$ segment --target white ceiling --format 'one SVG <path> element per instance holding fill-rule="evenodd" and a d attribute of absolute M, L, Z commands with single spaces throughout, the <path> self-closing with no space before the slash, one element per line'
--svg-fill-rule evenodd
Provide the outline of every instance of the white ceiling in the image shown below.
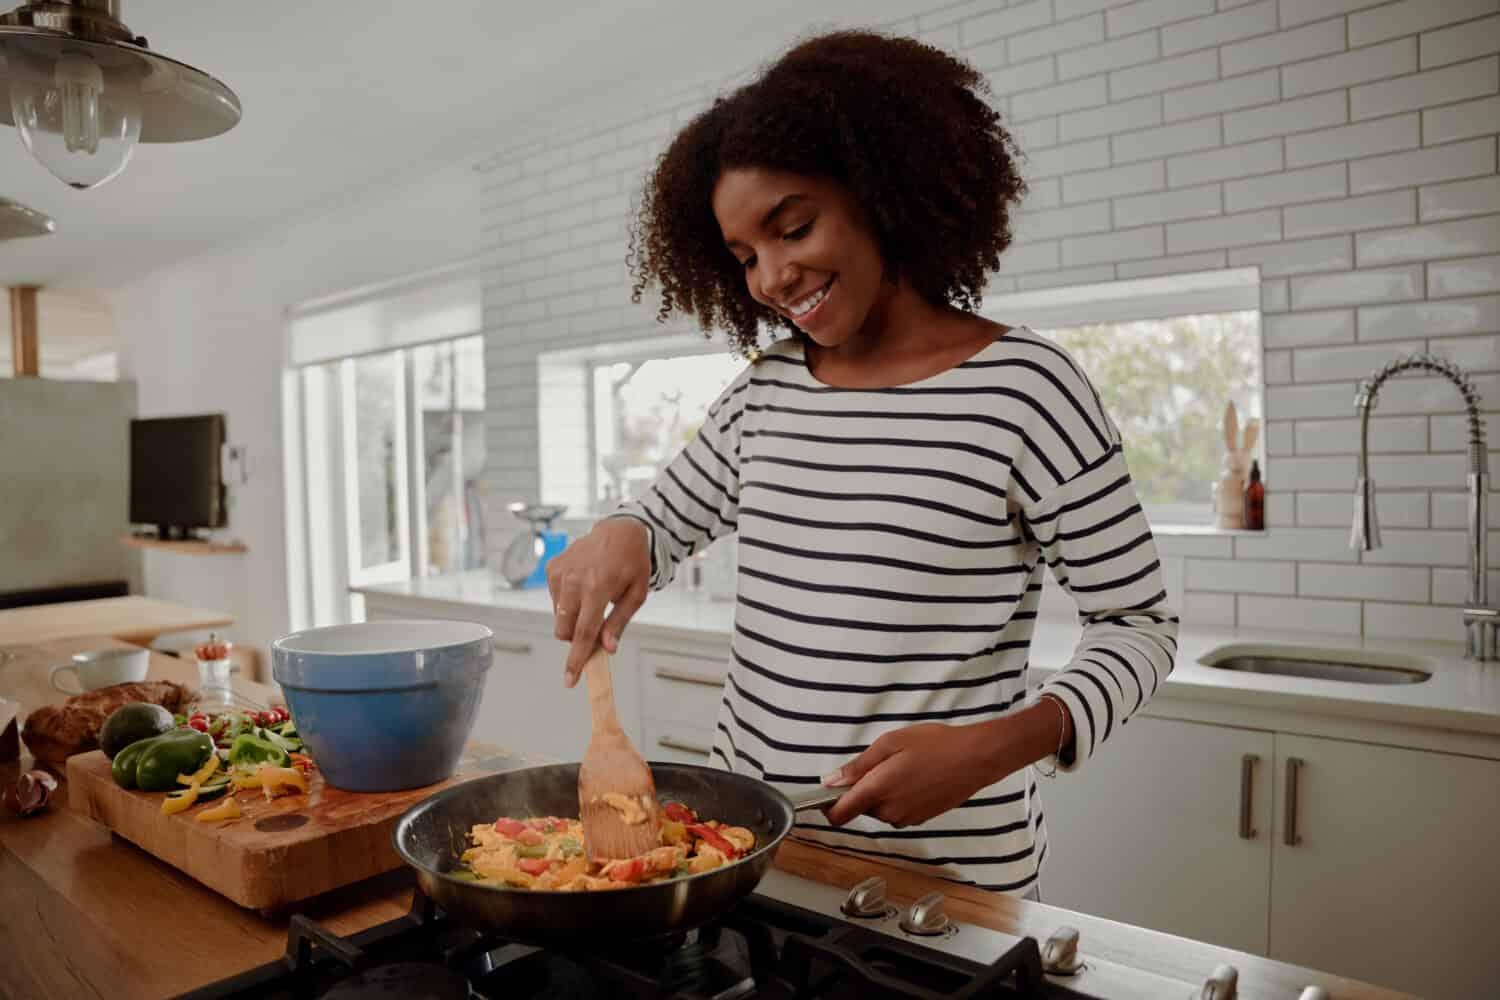
<path fill-rule="evenodd" d="M 102 289 L 124 285 L 172 262 L 351 201 L 440 167 L 488 154 L 614 107 L 627 114 L 695 83 L 714 80 L 760 62 L 799 35 L 835 25 L 889 21 L 914 7 L 896 0 L 755 0 L 610 0 L 604 3 L 455 0 L 439 3 L 337 0 L 124 0 L 122 17 L 152 48 L 218 77 L 236 91 L 245 111 L 240 125 L 220 137 L 196 143 L 141 145 L 123 174 L 92 192 L 67 189 L 29 156 L 13 129 L 0 125 L 0 193 L 54 217 L 55 235 L 0 243 L 0 284 Z M 0 0 L 2 10 L 21 0 Z"/>

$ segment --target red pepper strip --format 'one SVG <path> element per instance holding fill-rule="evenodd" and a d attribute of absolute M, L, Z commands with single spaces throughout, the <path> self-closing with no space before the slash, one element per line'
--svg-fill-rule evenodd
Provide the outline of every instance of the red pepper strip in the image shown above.
<path fill-rule="evenodd" d="M 684 824 L 692 824 L 697 822 L 697 818 L 689 807 L 679 802 L 671 801 L 663 805 L 663 814 L 669 820 Z"/>
<path fill-rule="evenodd" d="M 545 874 L 548 870 L 551 863 L 544 859 L 520 859 L 517 863 L 518 868 L 522 871 L 533 876 L 539 876 Z"/>
<path fill-rule="evenodd" d="M 698 837 L 723 854 L 728 858 L 734 858 L 738 856 L 738 850 L 733 844 L 712 828 L 704 824 L 694 823 L 686 827 L 688 833 Z"/>
<path fill-rule="evenodd" d="M 540 845 L 544 840 L 543 835 L 535 829 L 523 827 L 520 831 L 513 835 L 514 839 L 520 844 L 528 846 L 533 846 Z"/>
<path fill-rule="evenodd" d="M 514 838 L 527 827 L 522 822 L 511 819 L 503 818 L 496 821 L 494 825 L 495 831 L 507 837 Z"/>
<path fill-rule="evenodd" d="M 640 881 L 645 873 L 645 862 L 643 858 L 639 857 L 616 863 L 610 870 L 608 878 L 613 881 L 631 883 Z"/>

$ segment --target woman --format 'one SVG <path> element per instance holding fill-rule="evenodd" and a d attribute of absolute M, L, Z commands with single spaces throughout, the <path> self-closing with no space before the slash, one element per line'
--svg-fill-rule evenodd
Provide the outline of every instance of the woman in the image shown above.
<path fill-rule="evenodd" d="M 972 311 L 1010 238 L 1009 211 L 1023 192 L 1012 140 L 984 98 L 984 77 L 958 59 L 915 41 L 858 32 L 811 38 L 690 123 L 673 141 L 648 182 L 631 245 L 637 297 L 651 282 L 661 286 L 661 317 L 685 311 L 753 360 L 716 402 L 699 433 L 640 502 L 628 504 L 548 564 L 558 638 L 572 641 L 565 681 L 571 685 L 597 641 L 611 651 L 649 591 L 666 585 L 680 561 L 722 535 L 738 531 L 738 593 L 728 679 L 717 722 L 714 763 L 786 787 L 822 784 L 848 789 L 821 821 L 799 826 L 797 835 L 834 848 L 1033 899 L 1047 834 L 1029 765 L 1052 762 L 1073 771 L 1098 750 L 1155 691 L 1172 667 L 1177 619 L 1167 607 L 1152 535 L 1134 495 L 1116 431 L 1088 380 L 1064 352 L 1027 329 L 997 325 Z M 1046 562 L 1077 603 L 1086 630 L 1071 662 L 1028 696 L 1027 658 Z M 757 338 L 763 325 L 787 334 L 761 352 Z"/>

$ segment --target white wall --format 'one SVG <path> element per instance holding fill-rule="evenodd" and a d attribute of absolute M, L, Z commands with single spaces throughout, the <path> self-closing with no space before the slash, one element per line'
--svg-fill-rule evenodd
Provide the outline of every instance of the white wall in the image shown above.
<path fill-rule="evenodd" d="M 1186 576 L 1186 613 L 1196 621 L 1459 638 L 1455 605 L 1463 598 L 1462 449 L 1457 395 L 1431 379 L 1403 379 L 1386 390 L 1372 426 L 1387 547 L 1361 558 L 1346 548 L 1356 441 L 1352 405 L 1357 379 L 1400 352 L 1430 347 L 1474 372 L 1491 414 L 1500 411 L 1500 182 L 1496 174 L 1496 134 L 1500 127 L 1500 0 L 975 0 L 941 7 L 913 2 L 910 19 L 892 26 L 957 51 L 985 70 L 1028 158 L 1023 171 L 1031 186 L 1017 240 L 992 287 L 997 291 L 1253 264 L 1263 273 L 1270 532 L 1259 538 L 1163 539 L 1162 549 Z M 535 498 L 539 486 L 536 356 L 542 350 L 659 336 L 651 302 L 632 308 L 624 261 L 629 208 L 645 170 L 668 139 L 711 96 L 706 88 L 672 98 L 633 121 L 609 120 L 494 155 L 483 193 L 492 524 L 503 524 L 508 499 Z"/>
<path fill-rule="evenodd" d="M 238 619 L 229 634 L 238 641 L 264 647 L 289 630 L 282 458 L 281 386 L 284 358 L 284 309 L 304 300 L 416 272 L 474 255 L 479 245 L 475 174 L 465 161 L 237 245 L 208 253 L 157 274 L 113 296 L 122 344 L 122 377 L 136 379 L 141 416 L 222 410 L 227 414 L 229 441 L 246 446 L 251 464 L 250 482 L 231 486 L 230 524 L 225 534 L 243 541 L 250 551 L 240 556 L 194 556 L 149 552 L 143 569 L 147 595 L 230 612 Z"/>

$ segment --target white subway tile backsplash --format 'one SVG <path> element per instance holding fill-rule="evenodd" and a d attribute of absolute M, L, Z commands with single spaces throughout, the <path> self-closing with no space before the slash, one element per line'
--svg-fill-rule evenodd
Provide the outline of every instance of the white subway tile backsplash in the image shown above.
<path fill-rule="evenodd" d="M 1187 591 L 1184 595 L 1184 606 L 1180 615 L 1185 622 L 1203 626 L 1235 626 L 1235 596 L 1231 594 L 1208 593 Z"/>
<path fill-rule="evenodd" d="M 1119 229 L 1104 235 L 1065 237 L 1062 241 L 1062 264 L 1066 267 L 1076 267 L 1113 261 L 1157 257 L 1163 253 L 1165 235 L 1161 226 L 1146 226 L 1132 229 Z"/>
<path fill-rule="evenodd" d="M 1436 451 L 1467 452 L 1470 436 L 1466 414 L 1431 416 L 1429 429 L 1432 450 Z M 1497 416 L 1494 412 L 1483 413 L 1487 427 L 1496 426 Z M 1457 488 L 1463 484 L 1455 479 L 1452 483 L 1445 482 L 1431 485 Z M 1491 445 L 1496 443 L 1492 431 L 1487 439 Z M 1492 467 L 1500 471 L 1500 463 L 1492 459 Z M 1478 338 L 1489 341 L 1495 338 Z M 1492 401 L 1488 406 L 1498 405 Z"/>
<path fill-rule="evenodd" d="M 1126 6 L 1135 0 L 1055 0 L 1056 11 L 1055 16 L 1057 20 L 1063 20 L 1115 7 Z"/>
<path fill-rule="evenodd" d="M 1268 278 L 1261 281 L 1261 310 L 1264 315 L 1271 315 L 1286 312 L 1290 307 L 1289 279 L 1283 278 Z"/>
<path fill-rule="evenodd" d="M 1378 194 L 1293 206 L 1285 209 L 1285 235 L 1288 239 L 1410 224 L 1416 221 L 1416 198 L 1413 190 L 1399 190 Z"/>
<path fill-rule="evenodd" d="M 1115 265 L 1110 264 L 1095 265 L 1055 270 L 1042 274 L 1021 276 L 1016 279 L 1018 290 L 1027 290 L 1074 285 L 1089 284 L 1113 280 L 1116 276 Z"/>
<path fill-rule="evenodd" d="M 1370 477 L 1380 486 L 1395 488 L 1429 488 L 1464 483 L 1467 466 L 1466 456 L 1458 453 L 1448 454 L 1374 455 L 1369 458 Z"/>
<path fill-rule="evenodd" d="M 1278 70 L 1271 69 L 1212 83 L 1207 83 L 1169 91 L 1164 94 L 1164 120 L 1177 121 L 1205 115 L 1269 104 L 1278 100 L 1281 95 Z"/>
<path fill-rule="evenodd" d="M 1108 75 L 1111 100 L 1117 101 L 1146 94 L 1157 93 L 1190 84 L 1219 79 L 1218 54 L 1216 50 L 1204 50 L 1183 55 L 1161 59 L 1145 64 L 1112 71 Z"/>
<path fill-rule="evenodd" d="M 1258 0 L 1245 6 L 1215 15 L 1172 24 L 1162 28 L 1161 32 L 1163 52 L 1167 55 L 1220 45 L 1238 40 L 1266 34 L 1277 30 L 1276 0 Z"/>
<path fill-rule="evenodd" d="M 1418 64 L 1418 45 L 1416 37 L 1408 37 L 1373 46 L 1284 66 L 1281 70 L 1282 94 L 1287 97 L 1338 89 L 1415 72 Z"/>
<path fill-rule="evenodd" d="M 1398 78 L 1353 87 L 1350 92 L 1350 118 L 1356 120 L 1386 115 L 1493 94 L 1500 88 L 1500 58 L 1489 57 Z"/>
<path fill-rule="evenodd" d="M 1463 642 L 1465 633 L 1460 613 L 1454 608 L 1409 604 L 1387 604 L 1367 603 L 1365 607 L 1365 635 L 1379 637 L 1383 636 L 1404 639 L 1429 639 Z"/>
<path fill-rule="evenodd" d="M 1122 134 L 1129 135 L 1140 135 L 1139 129 L 1149 129 L 1162 121 L 1162 103 L 1159 95 L 1150 95 L 1126 101 L 1114 102 L 1099 108 L 1070 112 L 1058 117 L 1060 140 L 1067 142 L 1090 137 Z M 1158 156 L 1164 155 L 1168 150 L 1160 150 L 1151 155 Z M 1117 158 L 1114 162 L 1125 162 Z"/>
<path fill-rule="evenodd" d="M 1323 274 L 1290 278 L 1292 309 L 1317 308 L 1378 302 L 1410 300 L 1421 297 L 1423 286 L 1422 265 L 1408 265 L 1386 269 Z"/>
<path fill-rule="evenodd" d="M 1284 384 L 1292 382 L 1292 359 L 1290 351 L 1267 351 L 1263 354 L 1262 365 L 1262 376 L 1265 385 Z"/>
<path fill-rule="evenodd" d="M 1266 524 L 1268 528 L 1275 528 L 1295 526 L 1295 494 L 1285 494 L 1275 493 L 1267 495 L 1265 508 L 1266 516 Z"/>
<path fill-rule="evenodd" d="M 1483 296 L 1475 298 L 1417 302 L 1396 305 L 1360 307 L 1357 311 L 1358 334 L 1360 340 L 1392 340 L 1424 335 L 1467 334 L 1500 330 L 1500 296 Z"/>
<path fill-rule="evenodd" d="M 1220 124 L 1217 118 L 1207 117 L 1176 124 L 1127 132 L 1111 136 L 1111 150 L 1115 163 L 1125 163 L 1220 146 Z M 1150 97 L 1142 100 L 1160 105 L 1157 97 Z"/>
<path fill-rule="evenodd" d="M 1392 230 L 1384 230 L 1357 234 L 1355 238 L 1357 265 L 1367 267 L 1415 260 L 1436 259 L 1500 252 L 1500 215 L 1489 215 Z"/>
<path fill-rule="evenodd" d="M 1343 92 L 1330 92 L 1292 100 L 1288 100 L 1223 115 L 1224 140 L 1235 144 L 1278 135 L 1309 132 L 1324 135 L 1333 127 L 1347 122 L 1347 100 Z M 1292 145 L 1288 142 L 1288 165 L 1301 165 L 1292 157 Z"/>
<path fill-rule="evenodd" d="M 1382 413 L 1455 413 L 1464 410 L 1463 401 L 1446 378 L 1422 378 L 1411 376 L 1403 376 L 1386 382 L 1381 391 L 1379 403 Z M 1471 380 L 1484 400 L 1500 400 L 1500 377 L 1490 374 L 1471 375 Z"/>
<path fill-rule="evenodd" d="M 1198 253 L 1158 257 L 1154 260 L 1121 262 L 1115 266 L 1119 279 L 1189 273 L 1207 270 L 1218 270 L 1227 266 L 1225 250 L 1215 250 Z"/>
<path fill-rule="evenodd" d="M 1277 490 L 1281 492 L 1309 490 L 1331 490 L 1347 487 L 1351 489 L 1356 477 L 1356 462 L 1354 456 L 1300 457 L 1276 459 L 1273 472 Z M 1320 387 L 1340 405 L 1335 408 L 1347 413 L 1353 397 L 1344 395 L 1333 387 Z M 1276 412 L 1267 403 L 1267 412 Z M 1293 387 L 1290 391 L 1298 391 L 1305 387 Z M 1267 388 L 1268 397 L 1275 390 Z"/>
<path fill-rule="evenodd" d="M 1336 162 L 1341 164 L 1348 160 L 1395 151 L 1415 149 L 1421 145 L 1421 120 L 1419 114 L 1411 113 L 1395 117 L 1325 129 L 1288 136 L 1286 140 L 1288 166 L 1293 167 Z M 1337 96 L 1340 105 L 1344 104 L 1344 96 L 1341 92 Z"/>
<path fill-rule="evenodd" d="M 1467 565 L 1467 544 L 1465 532 L 1459 531 L 1383 529 L 1381 548 L 1361 554 L 1362 563 L 1375 565 L 1458 566 Z"/>
<path fill-rule="evenodd" d="M 1296 422 L 1296 453 L 1300 455 L 1339 454 L 1357 454 L 1359 446 L 1359 418 L 1329 420 L 1300 420 Z M 1427 418 L 1420 416 L 1370 417 L 1369 447 L 1370 453 L 1387 452 L 1419 452 L 1427 449 Z"/>
<path fill-rule="evenodd" d="M 1484 177 L 1423 186 L 1418 191 L 1418 214 L 1421 222 L 1430 222 L 1494 212 L 1500 208 L 1500 174 Z M 1496 216 L 1490 216 L 1491 225 L 1495 223 Z M 1500 115 L 1500 106 L 1496 106 L 1497 115 Z"/>
<path fill-rule="evenodd" d="M 1131 196 L 1114 199 L 1113 206 L 1115 225 L 1123 227 L 1217 215 L 1222 212 L 1221 193 L 1219 185 L 1206 185 L 1201 187 Z"/>
<path fill-rule="evenodd" d="M 1138 2 L 1110 10 L 1106 14 L 1108 35 L 1112 37 L 1131 34 L 1174 22 L 1213 13 L 1215 9 L 1214 0 L 1138 0 Z"/>
<path fill-rule="evenodd" d="M 1018 241 L 1006 250 L 1001 259 L 999 271 L 1003 275 L 1015 275 L 1057 269 L 1060 261 L 1060 246 L 1057 240 L 1042 240 L 1028 242 Z"/>
<path fill-rule="evenodd" d="M 1348 532 L 1330 528 L 1279 528 L 1265 532 L 1261 537 L 1239 536 L 1234 537 L 1235 558 L 1242 560 L 1284 559 L 1289 560 L 1311 560 L 1333 562 L 1356 562 L 1356 553 L 1348 547 Z"/>
<path fill-rule="evenodd" d="M 1265 425 L 1264 438 L 1264 446 L 1267 456 L 1289 456 L 1295 453 L 1294 434 L 1295 423 L 1289 421 L 1270 421 Z"/>
<path fill-rule="evenodd" d="M 1267 349 L 1345 343 L 1352 343 L 1355 338 L 1355 314 L 1353 310 L 1342 309 L 1319 312 L 1296 313 L 1262 317 L 1263 346 Z M 1293 415 L 1272 412 L 1277 417 Z"/>
<path fill-rule="evenodd" d="M 1157 32 L 1144 32 L 1123 37 L 1107 42 L 1057 53 L 1057 69 L 1059 78 L 1066 79 L 1106 72 L 1155 60 L 1160 54 L 1160 42 Z"/>
<path fill-rule="evenodd" d="M 1225 206 L 1230 211 L 1243 211 L 1251 209 L 1344 197 L 1348 194 L 1347 171 L 1344 164 L 1336 163 L 1296 170 L 1280 171 L 1278 162 L 1277 172 L 1260 177 L 1230 181 L 1225 186 Z M 1173 161 L 1168 160 L 1168 176 L 1171 181 Z M 1277 155 L 1279 161 L 1280 151 L 1278 142 Z M 1234 150 L 1246 147 L 1229 147 Z"/>
<path fill-rule="evenodd" d="M 1496 138 L 1490 137 L 1357 160 L 1349 164 L 1351 192 L 1355 195 L 1417 184 L 1426 184 L 1493 173 L 1496 160 Z"/>
<path fill-rule="evenodd" d="M 1226 45 L 1221 48 L 1222 69 L 1226 77 L 1274 66 L 1303 61 L 1343 50 L 1345 46 L 1345 28 L 1342 20 L 1328 20 L 1261 37 Z"/>
<path fill-rule="evenodd" d="M 1353 242 L 1348 234 L 1309 240 L 1286 241 L 1232 250 L 1229 256 L 1231 266 L 1258 265 L 1263 277 L 1348 270 L 1354 267 Z"/>
<path fill-rule="evenodd" d="M 1281 222 L 1279 210 L 1268 210 L 1223 216 L 1210 219 L 1167 223 L 1166 250 L 1174 254 L 1191 252 L 1204 249 L 1250 245 L 1281 239 Z"/>
<path fill-rule="evenodd" d="M 1356 387 L 1352 382 L 1339 387 L 1322 384 L 1268 387 L 1265 393 L 1267 413 L 1281 419 L 1346 417 L 1352 408 Z M 1304 489 L 1333 488 L 1300 483 L 1296 487 L 1278 482 L 1278 489 Z M 1277 461 L 1277 469 L 1287 459 Z"/>
<path fill-rule="evenodd" d="M 1463 607 L 1468 604 L 1469 576 L 1467 569 L 1432 569 L 1432 604 Z M 1500 597 L 1500 572 L 1489 571 L 1487 580 L 1488 590 L 1488 600 L 1491 604 Z"/>
<path fill-rule="evenodd" d="M 1154 539 L 1160 554 L 1181 557 L 1231 558 L 1233 554 L 1232 537 L 1225 535 L 1180 535 L 1157 533 Z"/>
<path fill-rule="evenodd" d="M 1500 291 L 1500 254 L 1456 260 L 1438 262 L 1427 265 L 1427 287 L 1429 296 L 1438 298 L 1452 296 L 1471 295 Z"/>
<path fill-rule="evenodd" d="M 1298 382 L 1320 382 L 1362 378 L 1380 367 L 1395 353 L 1419 351 L 1424 345 L 1419 339 L 1414 341 L 1325 348 L 1307 348 L 1296 351 L 1296 376 Z"/>
<path fill-rule="evenodd" d="M 1106 79 L 1105 75 L 1100 75 L 1057 84 L 1040 89 L 1016 94 L 1011 98 L 1011 114 L 1019 121 L 1051 114 L 1058 114 L 1082 108 L 1100 106 L 1108 102 Z"/>
<path fill-rule="evenodd" d="M 1102 14 L 1094 14 L 1053 24 L 1046 27 L 1018 33 L 1008 38 L 1008 52 L 1024 52 L 1029 57 L 1037 57 L 1102 42 L 1104 38 L 1104 20 Z"/>
<path fill-rule="evenodd" d="M 1334 565 L 1316 563 L 1301 563 L 1298 569 L 1298 591 L 1300 595 L 1357 599 L 1397 601 L 1424 601 L 1428 599 L 1429 583 L 1428 570 L 1368 566 Z"/>
<path fill-rule="evenodd" d="M 1065 202 L 1088 201 L 1147 191 L 1160 190 L 1165 187 L 1165 169 L 1162 161 L 1156 160 L 1099 170 L 1079 171 L 1063 178 L 1063 196 Z"/>
<path fill-rule="evenodd" d="M 1280 0 L 1279 17 L 1282 28 L 1312 21 L 1316 21 L 1357 10 L 1378 5 L 1387 0 Z"/>
<path fill-rule="evenodd" d="M 1238 597 L 1238 627 L 1358 635 L 1361 631 L 1361 604 L 1357 601 L 1298 598 L 1282 598 L 1242 595 Z"/>
<path fill-rule="evenodd" d="M 1470 59 L 1500 50 L 1500 16 L 1493 15 L 1480 20 L 1461 23 L 1437 30 L 1424 33 L 1420 37 L 1420 64 L 1422 69 L 1445 65 Z"/>
<path fill-rule="evenodd" d="M 1004 9 L 968 18 L 963 22 L 963 37 L 965 45 L 974 45 L 1048 25 L 1053 19 L 1050 0 L 1032 0 L 1032 2 L 1010 5 Z M 986 6 L 993 7 L 998 6 L 992 3 Z"/>
<path fill-rule="evenodd" d="M 1467 523 L 1468 493 L 1464 492 L 1433 492 L 1431 496 L 1432 518 L 1432 527 L 1466 529 Z M 1488 512 L 1488 524 L 1491 529 L 1500 527 L 1500 497 L 1496 496 L 1492 486 Z M 1500 560 L 1500 548 L 1491 545 L 1491 563 Z M 1497 468 L 1492 457 L 1491 468 Z M 1454 488 L 1458 489 L 1460 484 L 1454 483 Z"/>
<path fill-rule="evenodd" d="M 1096 201 L 1069 207 L 1022 213 L 1016 220 L 1016 230 L 1017 238 L 1047 239 L 1076 234 L 1105 232 L 1111 229 L 1110 203 L 1106 201 Z"/>
<path fill-rule="evenodd" d="M 1349 533 L 1352 526 L 1353 493 L 1352 489 L 1335 493 L 1304 492 L 1296 494 L 1296 520 L 1299 525 L 1338 527 Z M 1429 526 L 1428 513 L 1428 494 L 1424 492 L 1404 492 L 1381 490 L 1377 500 L 1381 528 L 1424 528 Z"/>
<path fill-rule="evenodd" d="M 1169 187 L 1181 187 L 1280 171 L 1283 165 L 1282 143 L 1280 139 L 1268 139 L 1253 143 L 1173 156 L 1167 159 L 1167 175 Z"/>
<path fill-rule="evenodd" d="M 1033 91 L 1056 82 L 1055 59 L 1048 57 L 1018 63 L 990 71 L 986 75 L 992 92 L 1001 98 Z M 1029 119 L 1040 115 L 1027 115 Z"/>
<path fill-rule="evenodd" d="M 1246 593 L 1291 594 L 1296 592 L 1296 562 L 1249 561 L 1189 558 L 1186 562 L 1186 590 Z"/>
<path fill-rule="evenodd" d="M 1056 145 L 1059 141 L 1058 117 L 1036 118 L 1023 123 L 1012 123 L 1009 127 L 1013 138 L 1021 150 L 1028 155 L 1039 149 Z"/>
<path fill-rule="evenodd" d="M 1374 9 L 1351 14 L 1348 19 L 1349 45 L 1363 46 L 1404 35 L 1416 34 L 1422 31 L 1465 20 L 1500 9 L 1500 0 L 1399 0 Z"/>
<path fill-rule="evenodd" d="M 1438 144 L 1494 132 L 1494 122 L 1500 119 L 1500 95 L 1475 100 L 1426 109 L 1421 112 L 1423 137 L 1427 144 Z"/>

